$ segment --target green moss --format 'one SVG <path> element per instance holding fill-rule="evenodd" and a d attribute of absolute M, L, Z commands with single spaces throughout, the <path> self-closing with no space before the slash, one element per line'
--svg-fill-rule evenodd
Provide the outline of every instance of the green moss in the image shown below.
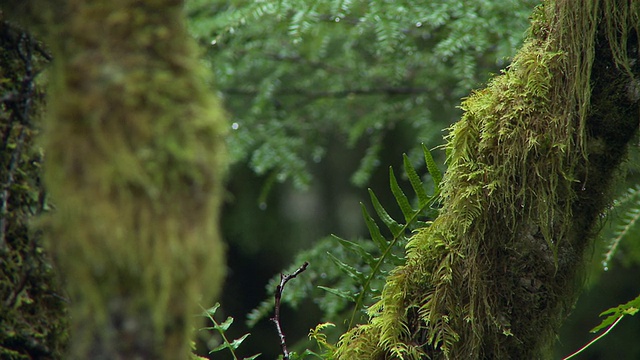
<path fill-rule="evenodd" d="M 179 1 L 138 2 L 124 0 L 107 3 L 70 1 L 66 10 L 70 17 L 60 20 L 55 35 L 51 40 L 57 59 L 52 77 L 50 113 L 46 127 L 46 181 L 58 209 L 47 225 L 50 244 L 63 271 L 72 300 L 72 333 L 71 356 L 75 358 L 186 358 L 199 301 L 211 302 L 218 292 L 223 278 L 223 252 L 217 225 L 224 166 L 223 136 L 225 127 L 220 106 L 205 85 L 208 77 L 198 62 L 195 45 L 185 31 Z"/>
<path fill-rule="evenodd" d="M 36 40 L 24 31 L 0 21 L 0 106 L 0 185 L 0 266 L 0 349 L 0 359 L 60 359 L 67 339 L 66 304 L 53 272 L 48 254 L 44 251 L 40 233 L 32 229 L 31 223 L 45 208 L 43 187 L 40 182 L 42 157 L 42 150 L 34 143 L 38 133 L 39 118 L 43 107 L 42 97 L 43 89 L 35 75 L 45 67 L 47 55 Z"/>
<path fill-rule="evenodd" d="M 371 323 L 353 329 L 341 338 L 336 356 L 342 359 L 366 359 L 359 352 L 384 354 L 384 358 L 476 359 L 481 358 L 548 358 L 559 326 L 570 310 L 580 287 L 584 252 L 593 236 L 595 219 L 604 206 L 613 168 L 622 160 L 626 144 L 637 127 L 638 109 L 637 96 L 630 100 L 628 87 L 635 83 L 631 74 L 637 74 L 627 55 L 627 46 L 639 48 L 627 39 L 636 35 L 638 23 L 638 3 L 622 5 L 614 1 L 576 3 L 565 1 L 548 1 L 534 12 L 528 38 L 508 69 L 462 103 L 463 118 L 451 127 L 447 140 L 448 170 L 442 185 L 443 210 L 431 226 L 415 233 L 407 247 L 407 265 L 396 269 L 388 279 L 380 301 L 370 309 Z M 605 121 L 613 115 L 615 123 L 607 133 Z M 600 160 L 603 147 L 610 156 Z M 601 73 L 601 62 L 609 70 L 607 74 Z M 619 136 L 621 125 L 629 131 Z"/>

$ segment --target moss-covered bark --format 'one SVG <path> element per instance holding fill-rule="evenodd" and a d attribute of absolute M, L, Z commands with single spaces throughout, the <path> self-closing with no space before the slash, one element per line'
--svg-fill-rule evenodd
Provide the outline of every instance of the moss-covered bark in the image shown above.
<path fill-rule="evenodd" d="M 35 143 L 43 105 L 43 86 L 37 82 L 37 75 L 44 67 L 49 57 L 40 44 L 24 31 L 8 24 L 0 16 L 0 295 L 0 359 L 57 359 L 61 357 L 66 339 L 66 303 L 57 283 L 48 256 L 43 250 L 41 233 L 33 230 L 30 223 L 45 210 L 44 191 L 40 179 L 41 175 L 42 151 Z"/>
<path fill-rule="evenodd" d="M 71 330 L 69 359 L 179 359 L 188 357 L 190 336 L 199 310 L 198 302 L 206 305 L 213 300 L 220 288 L 223 276 L 223 252 L 217 227 L 224 157 L 222 136 L 225 128 L 219 104 L 207 87 L 208 76 L 198 59 L 195 45 L 186 32 L 180 0 L 139 1 L 135 0 L 97 1 L 68 0 L 55 3 L 57 11 L 50 25 L 50 43 L 54 56 L 45 133 L 45 180 L 56 210 L 44 225 L 50 247 L 61 269 L 70 298 Z"/>
<path fill-rule="evenodd" d="M 508 70 L 490 82 L 487 88 L 473 94 L 463 102 L 464 117 L 452 127 L 447 144 L 449 168 L 443 183 L 443 206 L 440 217 L 429 227 L 420 230 L 409 242 L 407 264 L 397 269 L 387 280 L 381 300 L 370 309 L 371 322 L 353 329 L 342 337 L 336 355 L 342 359 L 428 358 L 435 359 L 548 359 L 558 330 L 574 303 L 582 283 L 581 270 L 596 230 L 598 216 L 608 202 L 608 192 L 613 173 L 624 157 L 627 144 L 638 128 L 640 88 L 636 79 L 640 73 L 638 54 L 639 1 L 559 1 L 547 1 L 534 12 L 529 37 Z"/>

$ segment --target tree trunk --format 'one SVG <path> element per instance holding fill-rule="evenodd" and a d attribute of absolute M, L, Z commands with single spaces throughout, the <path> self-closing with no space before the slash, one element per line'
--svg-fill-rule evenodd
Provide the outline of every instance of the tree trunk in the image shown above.
<path fill-rule="evenodd" d="M 50 29 L 50 44 L 55 57 L 49 92 L 49 110 L 44 137 L 46 159 L 45 180 L 56 210 L 44 226 L 55 260 L 60 266 L 70 298 L 71 336 L 69 359 L 183 359 L 189 356 L 189 342 L 199 308 L 198 302 L 205 305 L 214 300 L 223 279 L 223 252 L 217 225 L 224 165 L 223 133 L 226 128 L 219 104 L 207 86 L 208 75 L 199 62 L 194 43 L 185 30 L 181 0 L 138 1 L 134 0 L 98 1 L 67 0 L 57 2 Z"/>
<path fill-rule="evenodd" d="M 24 31 L 0 19 L 0 233 L 0 359 L 58 359 L 63 352 L 67 334 L 66 308 L 65 299 L 56 280 L 49 258 L 43 248 L 41 233 L 32 229 L 30 225 L 46 208 L 44 192 L 41 182 L 42 151 L 36 144 L 39 120 L 43 105 L 43 88 L 36 78 L 50 60 L 48 54 L 34 38 Z"/>
<path fill-rule="evenodd" d="M 595 234 L 599 215 L 610 200 L 608 191 L 616 168 L 624 158 L 627 145 L 638 127 L 640 90 L 638 53 L 639 1 L 558 1 L 547 1 L 534 12 L 528 38 L 508 70 L 491 81 L 487 88 L 473 94 L 463 102 L 464 118 L 452 127 L 448 140 L 448 170 L 443 183 L 443 207 L 439 216 L 430 227 L 421 229 L 408 244 L 407 264 L 395 270 L 387 280 L 381 300 L 369 309 L 370 322 L 348 331 L 341 339 L 336 355 L 340 359 L 428 358 L 435 359 L 532 359 L 549 358 L 559 328 L 574 304 L 582 284 L 582 268 Z"/>

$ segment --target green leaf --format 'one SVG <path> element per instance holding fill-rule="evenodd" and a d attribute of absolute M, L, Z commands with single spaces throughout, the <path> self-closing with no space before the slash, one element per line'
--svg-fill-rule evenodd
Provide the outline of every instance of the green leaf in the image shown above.
<path fill-rule="evenodd" d="M 359 271 L 353 267 L 349 265 L 346 264 L 340 260 L 330 253 L 327 253 L 335 264 L 342 270 L 350 277 L 355 280 L 358 284 L 363 284 L 365 281 L 365 276 Z"/>
<path fill-rule="evenodd" d="M 205 310 L 205 315 L 209 317 L 210 316 L 214 316 L 218 308 L 221 306 L 219 302 L 218 302 L 215 304 L 210 308 Z"/>
<path fill-rule="evenodd" d="M 439 192 L 442 179 L 443 176 L 437 165 L 434 160 L 429 149 L 423 144 L 422 145 L 425 159 L 428 171 L 434 181 L 435 191 L 437 193 Z"/>
<path fill-rule="evenodd" d="M 632 300 L 624 304 L 619 305 L 616 307 L 610 308 L 602 312 L 599 316 L 611 315 L 606 318 L 597 326 L 590 330 L 594 333 L 612 324 L 619 318 L 626 315 L 635 315 L 640 307 L 640 295 Z"/>
<path fill-rule="evenodd" d="M 403 233 L 404 227 L 394 220 L 383 207 L 374 193 L 371 189 L 368 189 L 371 200 L 374 208 L 379 217 L 382 221 L 389 229 L 394 237 L 396 237 Z"/>
<path fill-rule="evenodd" d="M 403 153 L 403 160 L 405 171 L 414 190 L 418 198 L 419 203 L 421 207 L 429 202 L 431 199 L 427 194 L 424 188 L 422 181 L 414 168 L 411 164 L 409 159 L 407 155 Z"/>
<path fill-rule="evenodd" d="M 348 249 L 352 251 L 362 258 L 365 262 L 365 263 L 370 265 L 373 264 L 376 259 L 360 245 L 354 242 L 343 239 L 335 235 L 330 235 L 335 239 L 343 246 Z"/>
<path fill-rule="evenodd" d="M 230 345 L 234 350 L 238 349 L 238 348 L 242 343 L 250 334 L 248 333 L 236 339 L 231 342 Z"/>
<path fill-rule="evenodd" d="M 375 221 L 369 214 L 365 206 L 361 203 L 362 212 L 365 220 L 366 225 L 373 240 L 381 251 L 384 251 L 388 245 L 386 240 L 381 233 L 379 228 Z"/>
<path fill-rule="evenodd" d="M 227 343 L 222 343 L 213 349 L 209 351 L 209 354 L 216 352 L 218 352 L 227 348 L 229 348 L 230 345 Z"/>
<path fill-rule="evenodd" d="M 344 290 L 336 289 L 323 286 L 319 286 L 317 287 L 328 292 L 335 295 L 348 300 L 352 302 L 355 302 L 355 296 L 352 292 Z"/>
<path fill-rule="evenodd" d="M 216 325 L 216 327 L 223 331 L 229 330 L 228 329 L 233 322 L 235 320 L 231 317 L 228 317 L 223 323 L 219 324 Z"/>
<path fill-rule="evenodd" d="M 409 201 L 407 197 L 399 186 L 397 180 L 393 171 L 392 167 L 389 168 L 390 176 L 390 184 L 391 190 L 402 212 L 406 222 L 409 223 L 414 216 L 415 212 L 411 206 Z"/>

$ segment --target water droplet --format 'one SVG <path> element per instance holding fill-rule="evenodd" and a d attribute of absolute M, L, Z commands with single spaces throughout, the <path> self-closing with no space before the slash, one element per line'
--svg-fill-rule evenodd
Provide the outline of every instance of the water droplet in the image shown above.
<path fill-rule="evenodd" d="M 237 122 L 233 122 L 231 126 L 231 127 L 233 130 L 237 130 L 239 128 L 239 124 Z"/>
<path fill-rule="evenodd" d="M 608 268 L 608 267 L 605 266 L 603 270 L 606 271 L 610 270 Z"/>
<path fill-rule="evenodd" d="M 422 22 L 416 22 L 415 26 L 417 27 L 421 27 L 423 25 Z"/>
<path fill-rule="evenodd" d="M 340 22 L 341 18 L 340 17 L 336 17 L 335 20 L 336 23 Z"/>
<path fill-rule="evenodd" d="M 261 210 L 265 210 L 267 209 L 267 205 L 266 202 L 261 202 L 259 205 L 259 209 Z"/>
<path fill-rule="evenodd" d="M 216 45 L 217 44 L 217 40 L 215 39 L 211 41 L 211 45 Z"/>
<path fill-rule="evenodd" d="M 322 273 L 321 272 L 320 277 L 324 279 L 325 277 L 326 279 L 327 275 L 326 273 Z"/>

